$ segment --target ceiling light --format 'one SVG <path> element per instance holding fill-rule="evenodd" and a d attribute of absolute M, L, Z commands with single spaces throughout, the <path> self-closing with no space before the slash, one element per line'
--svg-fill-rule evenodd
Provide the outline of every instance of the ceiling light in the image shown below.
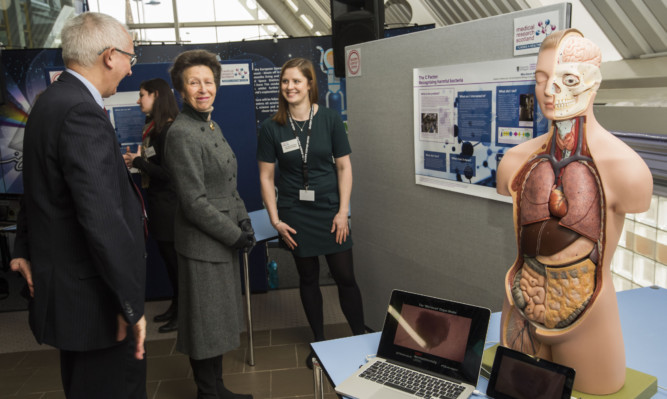
<path fill-rule="evenodd" d="M 316 31 L 315 34 L 317 36 L 322 36 L 322 33 L 320 31 Z"/>
<path fill-rule="evenodd" d="M 286 3 L 292 8 L 293 12 L 297 12 L 298 10 L 298 6 L 295 4 L 293 0 L 285 0 L 285 4 Z"/>
<path fill-rule="evenodd" d="M 300 18 L 309 28 L 310 29 L 312 29 L 314 25 L 313 24 L 310 20 L 309 17 L 304 14 L 302 14 L 301 13 Z"/>

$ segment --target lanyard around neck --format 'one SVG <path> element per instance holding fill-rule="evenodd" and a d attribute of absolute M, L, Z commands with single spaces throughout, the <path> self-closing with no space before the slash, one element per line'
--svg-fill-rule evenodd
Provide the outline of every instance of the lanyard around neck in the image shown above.
<path fill-rule="evenodd" d="M 302 170 L 304 187 L 307 191 L 309 185 L 308 178 L 308 169 L 307 164 L 310 138 L 312 129 L 313 113 L 313 106 L 311 103 L 308 125 L 305 150 L 302 146 L 300 141 L 295 127 L 295 123 L 289 111 L 287 112 L 289 121 L 300 151 L 302 160 Z"/>
<path fill-rule="evenodd" d="M 143 133 L 142 138 L 143 141 L 150 132 L 153 129 L 154 125 L 154 121 L 151 121 L 149 125 Z"/>

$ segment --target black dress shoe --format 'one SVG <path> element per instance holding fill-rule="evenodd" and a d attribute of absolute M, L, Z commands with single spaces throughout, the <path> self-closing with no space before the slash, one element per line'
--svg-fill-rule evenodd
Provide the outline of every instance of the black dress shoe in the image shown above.
<path fill-rule="evenodd" d="M 158 332 L 161 333 L 166 333 L 170 332 L 175 331 L 178 329 L 178 319 L 176 318 L 172 318 L 174 319 L 169 320 L 169 322 L 159 327 Z"/>
<path fill-rule="evenodd" d="M 239 394 L 233 393 L 225 389 L 225 392 L 222 393 L 218 392 L 219 396 L 217 397 L 220 399 L 253 399 L 253 395 L 251 394 Z"/>
<path fill-rule="evenodd" d="M 173 300 L 171 304 L 169 307 L 164 313 L 154 316 L 153 321 L 158 323 L 162 322 L 166 322 L 172 319 L 175 315 L 177 311 L 177 304 L 176 306 Z"/>

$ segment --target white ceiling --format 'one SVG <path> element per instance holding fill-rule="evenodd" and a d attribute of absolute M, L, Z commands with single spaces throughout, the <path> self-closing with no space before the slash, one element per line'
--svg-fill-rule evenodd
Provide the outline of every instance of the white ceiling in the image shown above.
<path fill-rule="evenodd" d="M 603 53 L 611 53 L 605 58 L 606 62 L 622 58 L 631 59 L 667 55 L 667 0 L 570 0 L 573 5 L 572 26 L 580 30 L 603 48 Z M 560 0 L 385 0 L 385 28 L 414 25 L 434 24 L 440 27 L 550 4 L 565 2 Z M 331 34 L 330 0 L 256 0 L 288 36 L 314 35 L 316 31 L 325 34 Z M 300 17 L 301 13 L 308 15 L 313 24 L 313 28 L 309 28 Z M 289 2 L 297 6 L 296 12 Z"/>

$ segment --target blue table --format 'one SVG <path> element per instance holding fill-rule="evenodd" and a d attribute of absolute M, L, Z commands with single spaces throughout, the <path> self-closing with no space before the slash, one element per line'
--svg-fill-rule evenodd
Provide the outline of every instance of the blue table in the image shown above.
<path fill-rule="evenodd" d="M 257 244 L 261 244 L 274 239 L 278 238 L 278 234 L 271 224 L 267 211 L 263 209 L 256 211 L 250 212 L 249 215 L 255 234 Z M 243 256 L 244 283 L 246 304 L 246 318 L 249 353 L 249 366 L 255 366 L 254 356 L 253 335 L 251 305 L 251 297 L 249 271 L 249 261 L 248 257 L 249 253 L 244 251 Z"/>
<path fill-rule="evenodd" d="M 618 302 L 626 355 L 626 366 L 658 378 L 658 386 L 666 387 L 667 383 L 667 348 L 664 337 L 667 331 L 667 317 L 664 312 L 667 307 L 667 290 L 660 288 L 641 288 L 617 293 Z M 322 370 L 326 374 L 333 386 L 338 385 L 365 363 L 366 355 L 375 354 L 380 340 L 380 332 L 313 343 L 311 345 L 317 357 L 313 370 L 316 398 L 323 398 Z M 499 342 L 500 326 L 500 311 L 492 314 L 488 330 L 486 349 Z M 480 376 L 477 389 L 482 392 L 486 392 L 488 380 Z M 658 393 L 652 397 L 658 399 L 667 399 L 667 391 L 658 387 Z"/>

